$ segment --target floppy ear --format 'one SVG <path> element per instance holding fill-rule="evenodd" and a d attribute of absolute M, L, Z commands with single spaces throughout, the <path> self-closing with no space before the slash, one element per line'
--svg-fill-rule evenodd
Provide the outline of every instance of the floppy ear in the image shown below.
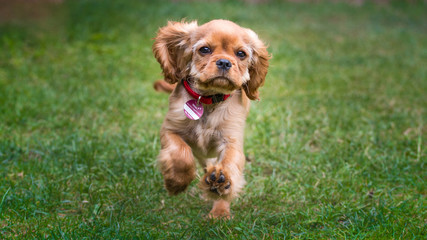
<path fill-rule="evenodd" d="M 164 77 L 166 81 L 172 84 L 181 80 L 185 75 L 185 71 L 187 71 L 187 63 L 191 60 L 192 54 L 192 50 L 190 46 L 190 35 L 192 31 L 198 27 L 196 22 L 194 21 L 189 23 L 181 22 L 168 22 L 168 25 L 159 29 L 153 45 L 153 52 L 163 71 Z"/>
<path fill-rule="evenodd" d="M 243 87 L 249 99 L 254 100 L 259 99 L 259 95 L 258 88 L 263 86 L 268 69 L 269 63 L 268 61 L 270 57 L 267 51 L 267 47 L 264 44 L 252 30 L 247 29 L 252 40 L 252 44 L 253 52 L 251 64 L 249 68 L 249 73 L 250 77 L 249 81 L 245 83 Z"/>

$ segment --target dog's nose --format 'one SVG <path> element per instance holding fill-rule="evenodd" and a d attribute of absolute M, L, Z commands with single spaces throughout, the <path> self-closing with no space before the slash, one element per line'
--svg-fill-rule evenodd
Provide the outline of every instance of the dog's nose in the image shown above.
<path fill-rule="evenodd" d="M 219 59 L 216 63 L 217 67 L 221 70 L 229 70 L 232 66 L 231 62 L 229 60 L 225 59 Z"/>

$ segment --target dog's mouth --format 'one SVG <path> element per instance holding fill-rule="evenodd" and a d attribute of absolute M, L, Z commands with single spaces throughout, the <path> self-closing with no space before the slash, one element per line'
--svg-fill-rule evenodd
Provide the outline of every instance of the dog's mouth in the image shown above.
<path fill-rule="evenodd" d="M 227 77 L 221 76 L 217 76 L 212 78 L 211 78 L 207 80 L 207 83 L 213 82 L 219 84 L 224 84 L 222 85 L 230 84 L 234 85 L 233 81 Z"/>
<path fill-rule="evenodd" d="M 215 76 L 202 81 L 196 81 L 196 87 L 200 90 L 206 95 L 223 94 L 229 94 L 235 90 L 239 88 L 233 80 L 225 76 Z"/>
<path fill-rule="evenodd" d="M 201 84 L 204 89 L 207 90 L 212 90 L 221 93 L 227 94 L 238 88 L 233 80 L 227 77 L 223 76 L 216 76 L 206 80 L 205 82 Z"/>

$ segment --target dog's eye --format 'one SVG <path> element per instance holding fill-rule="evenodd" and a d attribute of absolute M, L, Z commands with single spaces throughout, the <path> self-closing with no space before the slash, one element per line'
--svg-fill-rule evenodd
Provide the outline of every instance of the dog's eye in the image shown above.
<path fill-rule="evenodd" d="M 199 52 L 203 54 L 207 54 L 211 53 L 211 49 L 210 48 L 205 46 L 206 47 L 201 47 L 199 50 Z"/>
<path fill-rule="evenodd" d="M 242 59 L 246 57 L 246 53 L 243 51 L 237 51 L 236 54 L 236 56 Z"/>

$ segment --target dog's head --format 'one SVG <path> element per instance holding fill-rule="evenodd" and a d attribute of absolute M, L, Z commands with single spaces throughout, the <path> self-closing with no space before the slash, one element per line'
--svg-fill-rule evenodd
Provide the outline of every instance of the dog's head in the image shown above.
<path fill-rule="evenodd" d="M 214 20 L 198 27 L 196 22 L 184 23 L 186 22 L 169 22 L 168 25 L 160 29 L 155 40 L 153 47 L 153 51 L 163 70 L 165 80 L 170 83 L 175 83 L 187 77 L 194 79 L 195 87 L 203 91 L 218 93 L 228 94 L 237 89 L 243 89 L 248 97 L 253 100 L 258 99 L 258 88 L 263 85 L 267 73 L 269 56 L 264 44 L 252 30 L 243 28 L 232 22 L 224 20 Z"/>

